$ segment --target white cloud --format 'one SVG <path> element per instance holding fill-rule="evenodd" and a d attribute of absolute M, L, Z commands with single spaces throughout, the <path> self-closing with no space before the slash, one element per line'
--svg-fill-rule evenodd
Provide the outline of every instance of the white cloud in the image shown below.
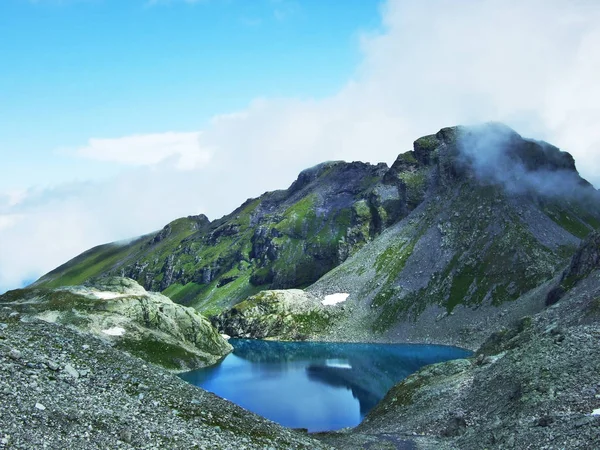
<path fill-rule="evenodd" d="M 22 216 L 18 224 L 0 231 L 0 287 L 13 286 L 32 273 L 41 274 L 95 244 L 141 234 L 158 228 L 176 217 L 203 212 L 213 218 L 230 211 L 248 197 L 288 185 L 300 170 L 324 160 L 340 159 L 393 162 L 397 154 L 411 149 L 413 139 L 450 125 L 494 120 L 505 122 L 527 137 L 544 139 L 572 153 L 583 176 L 600 186 L 600 87 L 596 78 L 600 70 L 600 5 L 597 1 L 529 0 L 425 1 L 391 0 L 382 9 L 385 31 L 367 35 L 362 38 L 363 61 L 353 78 L 333 96 L 319 100 L 277 99 L 258 99 L 241 112 L 217 117 L 200 133 L 172 133 L 111 139 L 94 139 L 78 151 L 79 156 L 136 165 L 109 182 L 71 186 L 30 194 L 13 207 L 0 203 L 0 214 Z"/>
<path fill-rule="evenodd" d="M 0 232 L 3 230 L 8 229 L 17 225 L 19 221 L 23 218 L 23 216 L 15 214 L 7 214 L 3 215 L 0 215 Z"/>
<path fill-rule="evenodd" d="M 74 152 L 78 156 L 95 160 L 131 165 L 154 165 L 169 158 L 175 158 L 175 166 L 182 170 L 192 170 L 206 165 L 210 159 L 210 152 L 200 147 L 200 132 L 194 132 L 182 133 L 168 132 L 157 134 L 135 135 L 112 139 L 102 139 L 94 138 L 90 139 L 87 146 L 78 149 Z"/>

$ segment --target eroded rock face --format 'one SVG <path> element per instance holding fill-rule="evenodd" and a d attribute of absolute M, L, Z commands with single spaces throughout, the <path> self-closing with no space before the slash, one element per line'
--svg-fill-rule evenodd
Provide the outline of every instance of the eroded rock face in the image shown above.
<path fill-rule="evenodd" d="M 246 300 L 216 316 L 211 319 L 214 325 L 222 332 L 232 337 L 261 339 L 296 340 L 304 340 L 316 334 L 327 331 L 339 313 L 339 308 L 332 306 L 323 306 L 317 298 L 301 290 L 278 290 L 264 291 Z"/>
<path fill-rule="evenodd" d="M 186 370 L 210 365 L 231 351 L 231 346 L 223 339 L 206 318 L 192 309 L 176 304 L 161 294 L 148 292 L 133 280 L 115 277 L 100 280 L 92 284 L 51 290 L 31 289 L 9 292 L 0 298 L 2 302 L 6 303 L 26 317 L 33 317 L 48 321 L 72 326 L 82 331 L 96 335 L 112 342 L 115 346 L 142 358 L 172 370 Z"/>
<path fill-rule="evenodd" d="M 589 274 L 596 270 L 600 269 L 600 230 L 596 230 L 587 237 L 572 258 L 569 266 L 563 273 L 558 284 L 548 293 L 546 300 L 546 305 L 550 306 L 556 303 L 571 289 L 581 280 L 586 278 Z"/>
<path fill-rule="evenodd" d="M 593 270 L 600 269 L 600 229 L 590 234 L 590 235 L 579 250 L 574 256 L 572 260 L 569 268 L 565 274 L 565 279 L 574 278 L 580 279 L 590 274 Z"/>

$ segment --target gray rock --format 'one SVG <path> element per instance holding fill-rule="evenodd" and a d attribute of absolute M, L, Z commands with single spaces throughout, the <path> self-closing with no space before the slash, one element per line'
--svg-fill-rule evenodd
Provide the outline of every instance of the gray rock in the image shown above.
<path fill-rule="evenodd" d="M 11 359 L 16 360 L 17 360 L 21 359 L 22 355 L 20 351 L 15 349 L 11 349 L 8 355 Z"/>
<path fill-rule="evenodd" d="M 46 366 L 49 367 L 47 368 L 53 371 L 57 371 L 60 367 L 60 366 L 57 362 L 50 360 L 46 362 Z"/>
<path fill-rule="evenodd" d="M 130 429 L 123 429 L 119 434 L 120 439 L 124 442 L 129 443 L 131 443 L 132 439 L 132 433 Z"/>
<path fill-rule="evenodd" d="M 575 428 L 580 428 L 591 424 L 596 421 L 595 417 L 589 416 L 585 416 L 578 419 L 574 422 L 574 423 Z"/>
<path fill-rule="evenodd" d="M 79 373 L 72 365 L 68 364 L 64 366 L 63 371 L 65 373 L 69 376 L 75 379 L 78 379 L 80 375 Z"/>

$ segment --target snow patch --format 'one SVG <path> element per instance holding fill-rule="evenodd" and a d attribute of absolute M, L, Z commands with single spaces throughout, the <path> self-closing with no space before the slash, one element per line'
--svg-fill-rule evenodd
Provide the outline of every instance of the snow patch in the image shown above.
<path fill-rule="evenodd" d="M 600 408 L 593 410 L 594 411 L 590 414 L 593 416 L 600 416 Z"/>
<path fill-rule="evenodd" d="M 336 293 L 329 295 L 325 296 L 324 300 L 321 301 L 321 304 L 325 306 L 329 306 L 344 302 L 349 297 L 349 293 Z"/>
<path fill-rule="evenodd" d="M 350 365 L 348 360 L 334 359 L 327 359 L 325 365 L 328 367 L 333 368 L 348 369 L 352 369 L 352 366 Z"/>
<path fill-rule="evenodd" d="M 229 340 L 231 337 L 229 335 L 225 334 L 221 334 L 221 337 L 226 340 Z"/>
<path fill-rule="evenodd" d="M 107 292 L 95 291 L 97 292 L 92 292 L 93 295 L 98 298 L 104 300 L 109 300 L 122 297 L 126 296 L 124 294 L 120 294 L 113 292 Z"/>
<path fill-rule="evenodd" d="M 125 334 L 125 330 L 123 328 L 119 327 L 114 327 L 104 330 L 102 330 L 102 333 L 112 336 L 122 336 Z"/>

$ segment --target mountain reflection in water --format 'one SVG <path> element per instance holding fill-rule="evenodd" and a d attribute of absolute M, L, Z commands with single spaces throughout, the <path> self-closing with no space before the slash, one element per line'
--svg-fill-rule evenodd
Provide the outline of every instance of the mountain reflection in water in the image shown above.
<path fill-rule="evenodd" d="M 310 431 L 332 430 L 356 425 L 384 396 L 393 385 L 425 365 L 447 360 L 466 357 L 472 354 L 465 350 L 447 346 L 367 344 L 304 342 L 281 342 L 231 339 L 235 351 L 216 366 L 182 374 L 182 379 L 215 393 L 243 407 L 283 425 L 294 428 L 306 428 Z"/>

